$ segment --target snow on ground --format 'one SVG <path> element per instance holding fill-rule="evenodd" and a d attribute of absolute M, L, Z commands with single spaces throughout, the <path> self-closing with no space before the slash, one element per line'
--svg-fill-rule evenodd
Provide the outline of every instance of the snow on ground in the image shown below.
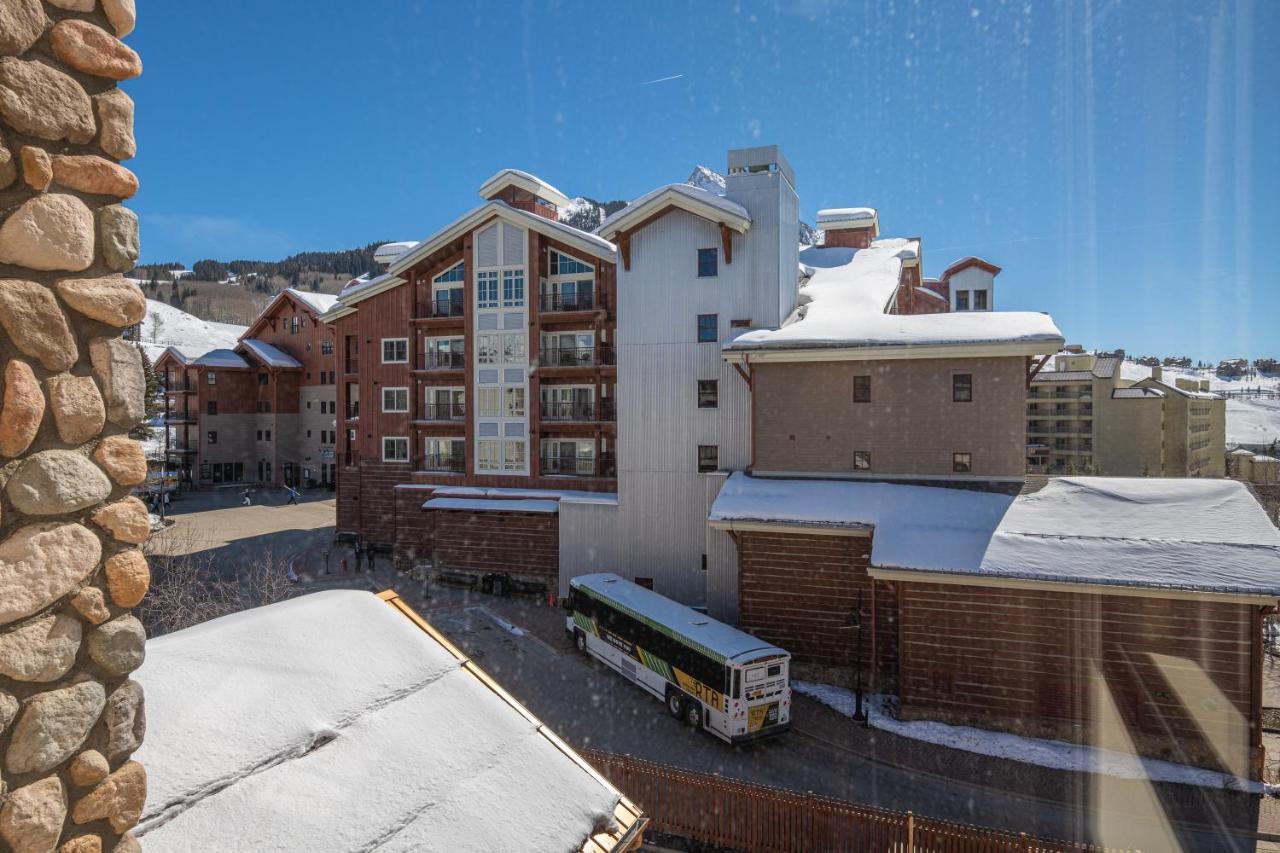
<path fill-rule="evenodd" d="M 929 721 L 906 721 L 895 719 L 886 710 L 884 696 L 868 695 L 869 725 L 897 735 L 968 752 L 1022 762 L 1051 769 L 1096 773 L 1124 779 L 1143 779 L 1216 788 L 1230 787 L 1261 794 L 1265 788 L 1261 783 L 1210 770 L 1100 748 Z M 843 687 L 802 681 L 791 681 L 793 690 L 850 717 L 854 714 L 855 697 L 853 691 Z"/>
<path fill-rule="evenodd" d="M 1163 381 L 1173 385 L 1175 378 L 1181 377 L 1197 381 L 1205 379 L 1209 380 L 1211 391 L 1238 391 L 1252 389 L 1259 389 L 1280 391 L 1280 375 L 1272 375 L 1258 374 L 1248 377 L 1231 378 L 1218 376 L 1213 369 L 1176 368 L 1162 367 Z M 1137 381 L 1151 376 L 1151 368 L 1126 359 L 1121 366 L 1121 378 L 1131 381 Z"/>
<path fill-rule="evenodd" d="M 800 287 L 799 307 L 781 328 L 752 330 L 725 343 L 724 350 L 837 346 L 918 345 L 953 343 L 1040 342 L 1056 347 L 1064 339 L 1049 315 L 1035 312 L 971 312 L 916 315 L 891 315 L 885 313 L 897 290 L 904 261 L 919 258 L 919 241 L 900 238 L 888 238 L 874 241 L 870 248 L 807 248 L 800 252 L 800 264 L 814 269 L 814 275 Z"/>
<path fill-rule="evenodd" d="M 142 322 L 139 340 L 152 363 L 159 358 L 167 347 L 172 346 L 190 358 L 198 357 L 213 349 L 231 349 L 236 346 L 239 336 L 245 332 L 247 327 L 238 325 L 205 321 L 179 309 L 159 301 L 147 299 L 147 312 Z"/>
<path fill-rule="evenodd" d="M 1253 399 L 1228 399 L 1226 403 L 1226 440 L 1228 446 L 1241 445 L 1268 445 L 1274 442 L 1280 442 L 1280 399 Z"/>
<path fill-rule="evenodd" d="M 396 609 L 367 592 L 330 590 L 225 617 L 149 641 L 147 660 L 136 676 L 156 713 L 137 757 L 148 769 L 148 800 L 137 832 L 148 849 L 174 851 L 234 849 L 246 838 L 255 850 L 294 851 L 382 850 L 525 851 L 577 850 L 597 825 L 610 825 L 618 794 L 543 735 L 540 726 L 465 669 L 453 655 Z"/>

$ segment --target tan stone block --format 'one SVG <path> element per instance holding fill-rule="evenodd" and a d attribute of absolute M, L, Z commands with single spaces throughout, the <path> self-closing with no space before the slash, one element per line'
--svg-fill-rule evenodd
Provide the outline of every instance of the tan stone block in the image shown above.
<path fill-rule="evenodd" d="M 60 846 L 57 853 L 102 853 L 102 841 L 98 835 L 81 835 L 68 840 Z"/>
<path fill-rule="evenodd" d="M 115 275 L 106 277 L 90 278 L 62 279 L 55 285 L 58 295 L 79 313 L 117 328 L 123 328 L 141 322 L 145 316 L 146 308 L 145 298 L 137 285 L 122 276 Z"/>
<path fill-rule="evenodd" d="M 49 682 L 57 680 L 67 673 L 74 663 L 82 638 L 82 623 L 71 614 L 57 613 L 31 620 L 0 636 L 0 675 L 22 682 Z"/>
<path fill-rule="evenodd" d="M 116 605 L 127 608 L 135 607 L 145 598 L 150 582 L 149 568 L 145 557 L 139 550 L 128 550 L 117 554 L 107 560 L 105 570 L 109 592 L 112 600 Z"/>
<path fill-rule="evenodd" d="M 55 776 L 51 776 L 12 791 L 0 807 L 0 835 L 16 853 L 45 853 L 54 849 L 57 844 L 67 812 L 66 795 L 61 781 Z"/>
<path fill-rule="evenodd" d="M 144 415 L 145 379 L 140 353 L 137 346 L 119 338 L 104 338 L 94 338 L 90 342 L 90 356 L 93 374 L 101 386 L 107 405 L 107 417 L 112 423 L 125 428 L 130 428 L 139 422 Z"/>
<path fill-rule="evenodd" d="M 93 155 L 55 155 L 52 159 L 53 178 L 61 186 L 87 194 L 112 196 L 123 199 L 132 197 L 138 191 L 138 180 L 130 170 L 104 158 Z"/>
<path fill-rule="evenodd" d="M 142 853 L 142 847 L 140 841 L 130 832 L 123 835 L 111 853 Z"/>
<path fill-rule="evenodd" d="M 136 15 L 135 0 L 103 0 L 103 8 L 117 36 L 123 38 L 129 35 L 134 29 L 136 22 Z"/>
<path fill-rule="evenodd" d="M 21 715 L 13 728 L 5 758 L 5 769 L 14 774 L 43 773 L 59 766 L 79 750 L 102 713 L 106 702 L 106 693 L 103 685 L 91 678 L 68 686 L 35 694 L 25 701 Z"/>
<path fill-rule="evenodd" d="M 111 614 L 105 603 L 105 597 L 102 591 L 96 587 L 88 586 L 80 590 L 70 599 L 70 603 L 84 619 L 92 624 L 97 625 L 110 619 Z"/>
<path fill-rule="evenodd" d="M 6 366 L 4 376 L 5 384 L 3 407 L 0 411 L 0 456 L 17 457 L 27 450 L 37 433 L 45 412 L 45 397 L 31 367 L 21 360 L 13 359 Z"/>
<path fill-rule="evenodd" d="M 72 782 L 78 786 L 85 787 L 96 784 L 106 778 L 110 772 L 109 764 L 105 756 L 97 750 L 90 749 L 82 752 L 73 759 L 68 768 Z"/>
<path fill-rule="evenodd" d="M 147 463 L 144 452 L 140 443 L 126 436 L 111 436 L 102 440 L 92 457 L 119 485 L 138 485 L 147 478 Z"/>
<path fill-rule="evenodd" d="M 81 524 L 53 524 L 28 525 L 17 530 L 0 544 L 0 625 L 5 625 L 35 614 L 78 587 L 96 568 L 102 552 L 100 538 Z"/>
<path fill-rule="evenodd" d="M 138 221 L 137 215 L 131 210 L 118 204 L 104 206 L 98 210 L 98 234 L 100 249 L 104 260 L 110 269 L 120 272 L 127 272 L 133 269 L 138 259 L 140 251 Z"/>
<path fill-rule="evenodd" d="M 0 224 L 0 262 L 16 264 L 39 270 L 63 270 L 78 272 L 91 265 L 94 257 L 95 230 L 93 214 L 80 198 L 62 193 L 47 193 L 27 200 Z"/>
<path fill-rule="evenodd" d="M 71 11 L 87 12 L 91 12 L 95 9 L 96 0 L 47 0 L 52 6 Z"/>
<path fill-rule="evenodd" d="M 113 488 L 107 476 L 85 456 L 73 451 L 56 449 L 38 452 L 25 458 L 7 481 L 5 488 L 10 500 L 19 511 L 29 515 L 58 515 L 87 508 L 105 499 Z"/>
<path fill-rule="evenodd" d="M 63 374 L 51 377 L 46 382 L 50 404 L 59 436 L 65 443 L 77 445 L 99 435 L 106 422 L 105 406 L 97 385 L 92 377 Z"/>
<path fill-rule="evenodd" d="M 20 156 L 24 181 L 32 188 L 41 192 L 47 190 L 53 179 L 52 162 L 47 152 L 40 148 L 33 146 L 23 146 L 20 151 Z"/>
<path fill-rule="evenodd" d="M 76 803 L 72 815 L 73 822 L 82 824 L 105 818 L 117 832 L 123 832 L 135 826 L 141 814 L 146 795 L 146 772 L 142 765 L 135 761 L 128 761 L 82 799 Z"/>
<path fill-rule="evenodd" d="M 49 22 L 43 8 L 38 0 L 6 0 L 0 3 L 0 54 L 9 55 L 19 55 L 26 52 L 42 35 Z"/>
<path fill-rule="evenodd" d="M 127 93 L 116 87 L 93 97 L 93 103 L 95 107 L 100 128 L 99 145 L 105 153 L 119 160 L 131 159 L 136 153 L 136 143 L 134 135 L 134 103 Z"/>
<path fill-rule="evenodd" d="M 0 135 L 0 190 L 8 187 L 16 180 L 18 172 L 17 168 L 18 164 L 12 152 L 6 143 L 2 135 Z"/>
<path fill-rule="evenodd" d="M 0 115 L 18 132 L 53 141 L 64 139 L 77 143 L 87 143 L 97 134 L 90 97 L 77 82 L 68 75 L 41 61 L 19 59 L 15 57 L 2 57 L 0 61 Z"/>
<path fill-rule="evenodd" d="M 142 64 L 138 54 L 114 36 L 89 22 L 77 19 L 65 19 L 55 24 L 50 35 L 50 43 L 56 56 L 74 68 L 83 72 L 116 80 L 124 80 L 136 77 L 142 73 Z"/>
<path fill-rule="evenodd" d="M 143 544 L 149 535 L 149 515 L 145 505 L 137 498 L 131 496 L 99 509 L 93 514 L 92 521 L 110 532 L 117 540 L 131 544 Z M 121 606 L 132 607 L 132 604 L 126 605 Z"/>

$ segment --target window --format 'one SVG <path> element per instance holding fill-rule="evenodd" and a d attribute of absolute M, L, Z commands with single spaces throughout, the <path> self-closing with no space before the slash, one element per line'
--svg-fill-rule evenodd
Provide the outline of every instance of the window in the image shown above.
<path fill-rule="evenodd" d="M 863 471 L 870 470 L 871 466 L 870 451 L 854 451 L 854 471 Z"/>
<path fill-rule="evenodd" d="M 215 385 L 216 383 L 217 375 L 215 371 L 208 371 L 206 375 L 207 377 L 207 385 Z"/>
<path fill-rule="evenodd" d="M 953 455 L 953 473 L 971 473 L 972 469 L 972 464 L 971 453 L 967 452 L 955 452 Z"/>
<path fill-rule="evenodd" d="M 433 280 L 434 283 L 461 283 L 465 281 L 465 270 L 464 263 L 460 262 L 444 272 L 436 276 Z"/>
<path fill-rule="evenodd" d="M 972 402 L 972 374 L 964 373 L 962 374 L 953 374 L 953 402 Z"/>
<path fill-rule="evenodd" d="M 381 340 L 382 348 L 382 363 L 386 364 L 393 363 L 405 363 L 408 361 L 407 344 L 407 338 L 385 338 Z"/>
<path fill-rule="evenodd" d="M 407 387 L 387 387 L 382 389 L 382 412 L 387 413 L 402 413 L 408 411 L 409 392 Z"/>
<path fill-rule="evenodd" d="M 216 431 L 209 431 L 207 434 L 207 443 L 211 445 L 217 444 L 217 435 L 218 435 Z"/>
<path fill-rule="evenodd" d="M 714 342 L 718 340 L 718 314 L 701 314 L 697 316 L 697 342 Z"/>
<path fill-rule="evenodd" d="M 526 444 L 522 441 L 507 441 L 503 443 L 504 445 L 504 468 L 508 471 L 523 471 L 526 466 Z"/>
<path fill-rule="evenodd" d="M 713 409 L 718 407 L 718 380 L 700 380 L 697 382 L 698 402 L 698 408 L 708 408 Z"/>
<path fill-rule="evenodd" d="M 383 461 L 388 462 L 407 462 L 409 457 L 409 441 L 407 437 L 383 437 Z"/>
<path fill-rule="evenodd" d="M 334 342 L 326 340 L 321 342 L 321 355 L 332 355 L 334 351 Z"/>
<path fill-rule="evenodd" d="M 495 471 L 500 469 L 500 441 L 482 440 L 477 442 L 477 470 L 486 471 Z"/>
<path fill-rule="evenodd" d="M 482 417 L 498 417 L 500 413 L 500 395 L 501 389 L 494 387 L 479 387 L 476 392 L 478 415 Z"/>
<path fill-rule="evenodd" d="M 973 293 L 973 310 L 988 310 L 988 292 L 985 290 L 975 290 Z"/>
<path fill-rule="evenodd" d="M 524 272 L 520 270 L 504 270 L 503 275 L 503 307 L 520 307 L 524 305 Z"/>
<path fill-rule="evenodd" d="M 260 429 L 256 431 L 256 441 L 263 441 L 263 430 Z"/>
<path fill-rule="evenodd" d="M 498 271 L 493 271 L 477 272 L 477 304 L 479 308 L 498 308 Z"/>
<path fill-rule="evenodd" d="M 550 254 L 550 272 L 551 276 L 564 275 L 590 274 L 594 271 L 592 267 L 569 256 L 553 250 Z"/>
<path fill-rule="evenodd" d="M 296 335 L 299 330 L 299 317 L 295 314 L 291 319 L 290 329 L 290 333 Z"/>
<path fill-rule="evenodd" d="M 210 415 L 217 415 L 218 412 L 217 407 L 217 401 L 207 401 L 207 413 Z"/>
<path fill-rule="evenodd" d="M 503 335 L 503 360 L 508 363 L 518 363 L 522 364 L 527 362 L 526 351 L 526 336 L 522 333 Z"/>
<path fill-rule="evenodd" d="M 272 435 L 271 430 L 265 430 L 265 436 L 264 441 L 272 441 Z"/>
<path fill-rule="evenodd" d="M 718 273 L 718 250 L 715 248 L 703 248 L 698 249 L 697 260 L 697 273 L 698 277 L 716 277 Z"/>
<path fill-rule="evenodd" d="M 718 471 L 718 446 L 712 445 L 699 445 L 697 451 L 697 460 L 698 472 L 702 473 Z"/>
<path fill-rule="evenodd" d="M 855 375 L 853 378 L 853 402 L 858 403 L 867 403 L 871 401 L 871 375 Z"/>
<path fill-rule="evenodd" d="M 264 386 L 268 385 L 269 377 L 267 373 L 257 373 L 257 381 L 259 386 Z"/>
<path fill-rule="evenodd" d="M 525 388 L 509 387 L 505 389 L 505 412 L 507 417 L 523 417 L 525 414 Z"/>
<path fill-rule="evenodd" d="M 477 335 L 476 341 L 477 343 L 477 362 L 481 364 L 492 364 L 496 363 L 498 355 L 501 337 L 500 335 L 489 334 Z"/>
<path fill-rule="evenodd" d="M 654 582 L 652 577 L 636 577 L 632 580 L 636 585 L 650 590 L 654 590 Z"/>
<path fill-rule="evenodd" d="M 956 291 L 956 311 L 965 311 L 969 310 L 969 291 L 965 290 Z"/>

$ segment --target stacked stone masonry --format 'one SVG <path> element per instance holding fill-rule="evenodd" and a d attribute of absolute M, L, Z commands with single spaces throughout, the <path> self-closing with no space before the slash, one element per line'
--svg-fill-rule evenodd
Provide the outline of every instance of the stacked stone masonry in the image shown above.
<path fill-rule="evenodd" d="M 144 380 L 140 352 L 120 338 L 122 329 L 142 320 L 145 303 L 137 286 L 122 276 L 138 259 L 138 220 L 119 203 L 136 193 L 139 179 L 121 161 L 134 156 L 133 102 L 116 84 L 142 73 L 139 56 L 121 40 L 134 29 L 135 0 L 0 0 L 0 540 L 0 853 L 119 853 L 141 849 L 131 832 L 146 800 L 146 773 L 131 757 L 143 739 L 145 720 L 143 689 L 129 676 L 143 662 L 145 631 L 130 611 L 146 594 L 151 577 L 140 548 L 150 529 L 145 507 L 129 492 L 147 477 L 141 446 L 126 434 L 143 416 Z"/>

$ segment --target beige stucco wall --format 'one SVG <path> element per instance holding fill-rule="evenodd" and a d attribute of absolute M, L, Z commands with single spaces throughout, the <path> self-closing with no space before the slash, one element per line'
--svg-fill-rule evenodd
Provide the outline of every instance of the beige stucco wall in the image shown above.
<path fill-rule="evenodd" d="M 1099 474 L 1109 476 L 1161 476 L 1165 469 L 1164 461 L 1163 432 L 1164 402 L 1160 397 L 1108 399 L 1095 423 L 1095 450 Z"/>
<path fill-rule="evenodd" d="M 794 472 L 854 475 L 854 451 L 865 450 L 871 453 L 871 471 L 856 474 L 953 478 L 952 452 L 972 453 L 972 477 L 1019 477 L 1025 471 L 1025 361 L 1020 358 L 924 359 L 754 364 L 754 469 L 757 473 Z M 973 374 L 973 402 L 952 403 L 952 374 Z M 871 403 L 853 403 L 853 376 L 871 375 Z"/>

